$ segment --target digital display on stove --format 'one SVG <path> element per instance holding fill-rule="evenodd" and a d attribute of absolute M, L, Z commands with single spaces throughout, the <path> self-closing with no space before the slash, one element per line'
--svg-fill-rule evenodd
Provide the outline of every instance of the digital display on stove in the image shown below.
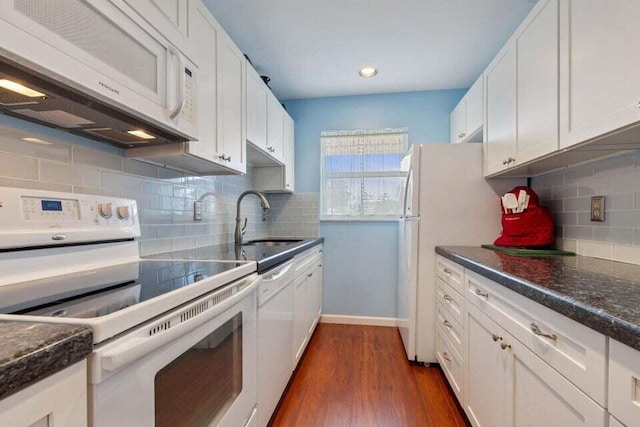
<path fill-rule="evenodd" d="M 44 211 L 62 211 L 62 202 L 60 201 L 48 200 L 41 200 L 41 204 L 43 212 Z"/>

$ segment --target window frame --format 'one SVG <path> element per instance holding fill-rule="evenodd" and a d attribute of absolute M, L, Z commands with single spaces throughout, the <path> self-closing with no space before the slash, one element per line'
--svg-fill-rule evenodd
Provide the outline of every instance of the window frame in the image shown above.
<path fill-rule="evenodd" d="M 327 215 L 325 211 L 326 184 L 325 167 L 325 152 L 326 137 L 332 137 L 369 136 L 382 135 L 386 134 L 393 135 L 404 134 L 405 136 L 401 155 L 403 158 L 409 148 L 408 133 L 408 128 L 391 129 L 387 128 L 383 129 L 375 129 L 348 131 L 335 131 L 321 132 L 320 175 L 320 214 L 319 218 L 321 222 L 397 222 L 402 214 L 400 211 L 394 214 L 375 214 L 341 215 Z M 335 173 L 333 178 L 340 178 L 340 175 L 344 175 L 344 178 L 364 177 L 369 178 L 406 178 L 407 172 L 399 169 L 396 171 L 380 171 L 368 173 L 354 172 Z"/>

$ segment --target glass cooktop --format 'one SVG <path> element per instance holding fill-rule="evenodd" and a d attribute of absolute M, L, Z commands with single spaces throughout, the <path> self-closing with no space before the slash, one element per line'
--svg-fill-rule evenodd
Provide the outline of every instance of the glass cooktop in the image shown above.
<path fill-rule="evenodd" d="M 143 302 L 173 291 L 190 286 L 219 274 L 244 266 L 248 275 L 256 269 L 249 267 L 247 263 L 223 262 L 144 260 L 37 280 L 0 286 L 0 314 L 24 314 L 40 316 L 83 318 L 93 318 L 106 315 Z M 228 284 L 221 282 L 220 287 Z"/>

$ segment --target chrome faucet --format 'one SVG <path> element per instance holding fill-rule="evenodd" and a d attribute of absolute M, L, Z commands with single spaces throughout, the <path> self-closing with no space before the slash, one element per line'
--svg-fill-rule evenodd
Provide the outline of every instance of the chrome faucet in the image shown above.
<path fill-rule="evenodd" d="M 239 197 L 237 201 L 237 210 L 235 232 L 235 244 L 242 244 L 243 237 L 246 232 L 247 218 L 244 219 L 244 224 L 241 226 L 242 221 L 241 216 L 241 202 L 246 195 L 253 194 L 257 196 L 261 199 L 261 204 L 263 211 L 264 211 L 270 208 L 269 203 L 264 194 L 253 190 L 249 190 L 242 193 Z"/>

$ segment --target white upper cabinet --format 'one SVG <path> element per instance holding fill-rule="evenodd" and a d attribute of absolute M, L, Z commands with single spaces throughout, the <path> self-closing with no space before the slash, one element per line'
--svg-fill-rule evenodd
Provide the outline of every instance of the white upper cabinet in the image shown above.
<path fill-rule="evenodd" d="M 466 103 L 464 97 L 456 106 L 452 112 L 450 116 L 450 139 L 452 143 L 456 143 L 461 142 L 464 138 L 464 134 L 466 131 Z"/>
<path fill-rule="evenodd" d="M 558 0 L 547 0 L 535 17 L 516 39 L 517 59 L 517 157 L 518 163 L 523 163 L 554 151 L 558 150 L 558 23 Z"/>
<path fill-rule="evenodd" d="M 567 0 L 562 3 L 561 28 L 561 124 L 561 147 L 567 147 L 638 122 L 640 118 L 640 33 L 637 26 L 640 21 L 640 2 L 633 0 L 604 1 L 600 0 Z"/>
<path fill-rule="evenodd" d="M 237 171 L 246 172 L 246 146 L 245 71 L 245 59 L 242 53 L 227 35 L 224 33 L 218 40 L 218 102 L 217 106 L 218 110 L 218 143 L 220 154 L 230 167 Z"/>
<path fill-rule="evenodd" d="M 280 162 L 284 162 L 284 111 L 282 106 L 276 97 L 272 93 L 268 93 L 268 110 L 267 114 L 268 120 L 267 149 L 271 154 L 275 158 Z"/>
<path fill-rule="evenodd" d="M 494 174 L 516 163 L 516 53 L 513 47 L 509 46 L 492 63 L 485 73 L 486 79 L 486 96 L 487 102 L 485 134 L 485 158 L 487 174 Z"/>
<path fill-rule="evenodd" d="M 284 116 L 284 159 L 285 163 L 284 168 L 284 190 L 294 192 L 295 188 L 295 124 L 293 119 L 285 111 Z"/>
<path fill-rule="evenodd" d="M 246 84 L 247 88 L 246 97 L 247 121 L 247 140 L 262 150 L 267 151 L 267 109 L 268 89 L 258 74 L 249 63 L 246 66 Z"/>
<path fill-rule="evenodd" d="M 476 139 L 483 127 L 484 119 L 484 79 L 482 74 L 471 87 L 465 96 L 466 102 L 466 126 L 465 139 L 471 139 L 475 142 L 481 142 L 483 139 Z"/>
<path fill-rule="evenodd" d="M 452 112 L 450 118 L 450 137 L 452 143 L 465 142 L 482 142 L 482 134 L 484 111 L 483 75 L 481 75 L 464 96 Z"/>
<path fill-rule="evenodd" d="M 192 52 L 188 41 L 189 31 L 188 25 L 189 23 L 189 0 L 124 0 L 128 5 L 139 13 L 139 15 L 152 25 L 157 30 L 188 55 Z"/>

